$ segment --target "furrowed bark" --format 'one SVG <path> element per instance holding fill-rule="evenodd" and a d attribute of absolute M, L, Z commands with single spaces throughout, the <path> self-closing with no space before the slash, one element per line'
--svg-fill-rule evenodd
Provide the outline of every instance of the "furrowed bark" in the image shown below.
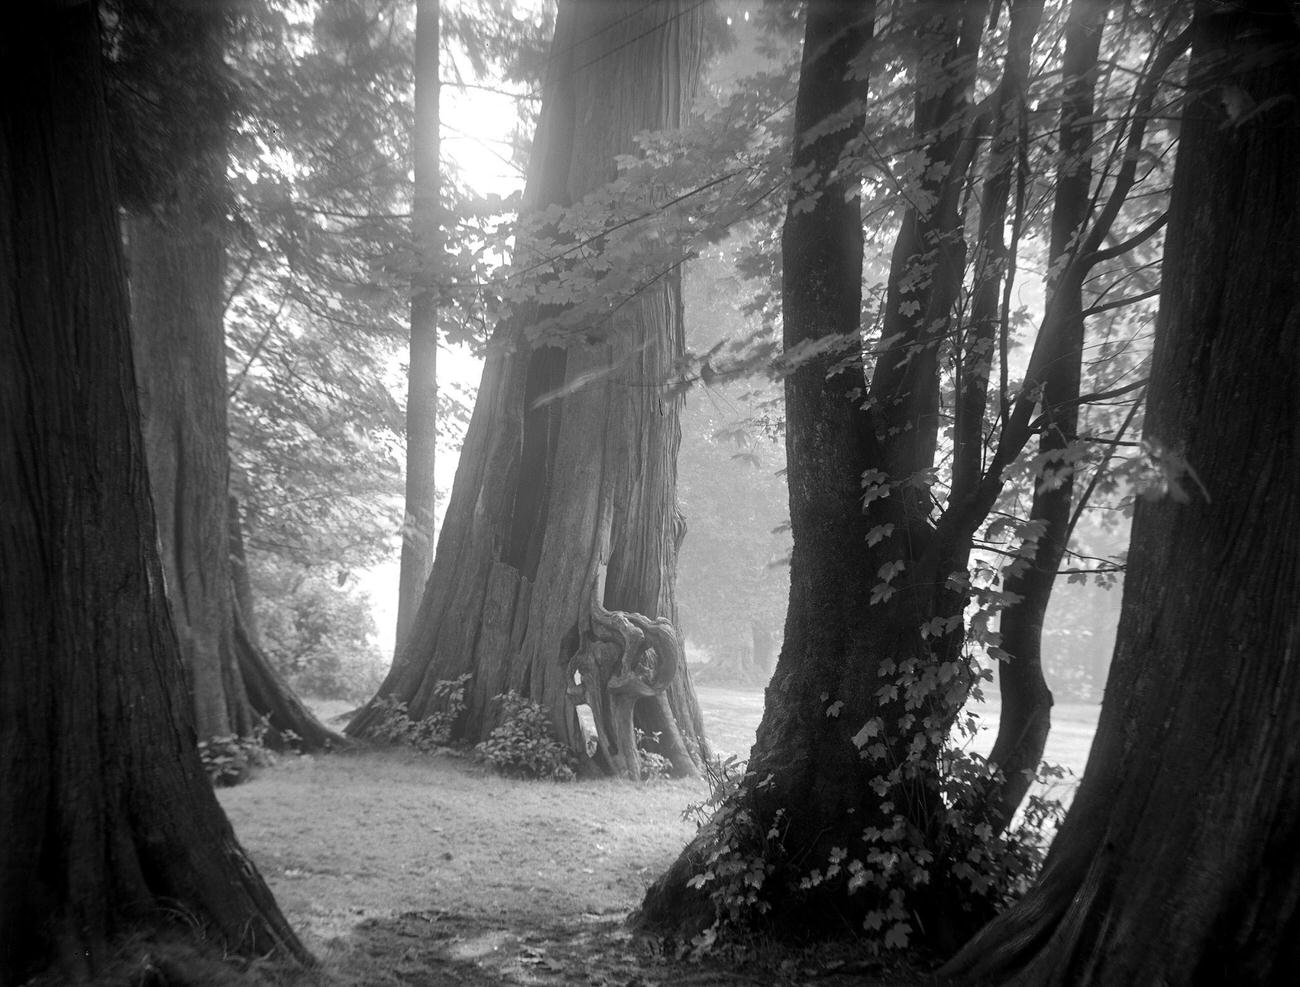
<path fill-rule="evenodd" d="M 310 960 L 223 816 L 199 760 L 176 635 L 166 605 L 131 362 L 125 277 L 100 64 L 101 52 L 95 4 L 41 5 L 20 15 L 21 28 L 0 36 L 0 83 L 13 98 L 0 101 L 0 363 L 11 371 L 0 393 L 0 567 L 6 576 L 0 633 L 0 983 L 20 983 L 41 972 L 61 984 L 95 979 L 121 938 L 202 933 L 211 945 L 248 957 L 277 953 Z"/>
<path fill-rule="evenodd" d="M 794 545 L 791 563 L 791 593 L 781 654 L 766 693 L 764 715 L 751 759 L 762 774 L 784 760 L 774 801 L 794 815 L 794 825 L 815 828 L 821 816 L 856 807 L 865 797 L 865 779 L 857 768 L 857 752 L 840 722 L 820 715 L 819 694 L 837 691 L 861 646 L 859 616 L 866 609 L 870 585 L 860 559 L 868 528 L 861 506 L 861 477 L 870 464 L 871 422 L 861 408 L 864 379 L 861 361 L 852 359 L 860 327 L 863 236 L 859 199 L 849 179 L 836 171 L 850 140 L 862 126 L 865 79 L 848 79 L 850 64 L 864 70 L 873 34 L 874 4 L 817 0 L 809 5 L 795 118 L 796 136 L 793 170 L 798 179 L 782 235 L 784 344 L 787 354 L 812 341 L 844 339 L 841 350 L 794 365 L 786 378 L 786 439 Z M 648 892 L 635 919 L 639 928 L 687 939 L 713 922 L 713 904 L 687 883 L 700 869 L 714 830 L 707 826 Z M 846 124 L 810 141 L 801 136 L 823 121 L 844 117 Z M 811 209 L 795 208 L 801 198 L 816 197 Z M 839 374 L 828 373 L 840 362 L 848 365 Z"/>
<path fill-rule="evenodd" d="M 481 740 L 492 727 L 492 697 L 510 688 L 550 707 L 556 733 L 583 759 L 586 746 L 573 705 L 571 662 L 592 625 L 595 606 L 675 622 L 673 586 L 677 549 L 675 458 L 679 439 L 678 398 L 665 387 L 684 348 L 679 280 L 674 272 L 650 284 L 575 340 L 535 342 L 529 330 L 554 313 L 534 304 L 500 327 L 493 336 L 430 579 L 413 630 L 379 693 L 406 702 L 412 718 L 429 715 L 437 682 L 473 673 L 460 730 L 466 740 Z M 524 205 L 525 216 L 572 203 L 615 177 L 614 155 L 633 150 L 633 134 L 679 125 L 699 73 L 705 12 L 687 0 L 653 4 L 580 0 L 561 7 Z M 672 681 L 661 695 L 636 702 L 636 724 L 662 734 L 675 765 L 690 772 L 704 747 L 703 726 L 685 663 L 679 663 Z M 372 701 L 347 727 L 350 735 L 365 736 L 379 715 Z M 601 763 L 631 772 L 624 741 L 600 754 Z"/>

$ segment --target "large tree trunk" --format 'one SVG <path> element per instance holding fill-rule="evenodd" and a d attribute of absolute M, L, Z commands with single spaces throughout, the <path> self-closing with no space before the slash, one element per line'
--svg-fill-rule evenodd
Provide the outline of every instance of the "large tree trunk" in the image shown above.
<path fill-rule="evenodd" d="M 1019 904 L 991 924 L 952 961 L 947 972 L 965 979 L 1004 984 L 1282 983 L 1292 978 L 1300 953 L 1297 924 L 1300 876 L 1293 835 L 1300 830 L 1300 750 L 1294 741 L 1300 726 L 1300 565 L 1300 173 L 1300 38 L 1287 3 L 1257 2 L 1230 9 L 1209 2 L 1198 4 L 1188 100 L 1174 180 L 1146 429 L 1155 465 L 1163 474 L 1163 496 L 1137 505 L 1116 652 L 1086 776 L 1036 887 Z"/>
<path fill-rule="evenodd" d="M 619 612 L 644 632 L 658 618 L 675 624 L 673 585 L 680 527 L 674 503 L 679 399 L 665 388 L 684 346 L 679 281 L 674 272 L 650 284 L 567 347 L 530 342 L 528 316 L 520 316 L 499 328 L 490 349 L 429 583 L 415 625 L 380 693 L 405 702 L 416 719 L 431 712 L 436 682 L 474 673 L 460 735 L 479 740 L 493 727 L 491 698 L 512 689 L 550 706 L 557 734 L 580 757 L 587 756 L 574 702 L 591 703 L 601 742 L 592 768 L 639 776 L 629 715 L 648 733 L 660 732 L 663 750 L 679 772 L 690 773 L 703 739 L 702 721 L 684 662 L 675 661 L 676 640 L 656 648 L 633 634 L 629 650 L 614 654 Z M 570 204 L 615 177 L 614 155 L 634 151 L 633 134 L 679 125 L 699 71 L 705 10 L 687 0 L 652 4 L 582 0 L 561 5 L 524 206 L 526 214 Z M 364 736 L 377 716 L 373 703 L 352 720 L 348 732 Z M 635 675 L 635 666 L 648 658 L 648 646 L 659 663 L 652 674 Z M 586 665 L 581 688 L 574 681 Z"/>
<path fill-rule="evenodd" d="M 132 339 L 151 490 L 157 514 L 166 588 L 180 640 L 199 738 L 253 735 L 263 716 L 278 735 L 292 730 L 310 750 L 341 740 L 298 702 L 273 672 L 248 633 L 252 612 L 238 614 L 245 631 L 238 637 L 231 526 L 239 521 L 229 516 L 226 363 L 224 326 L 227 93 L 223 60 L 224 4 L 180 9 L 138 7 L 123 21 L 137 86 L 119 86 L 120 113 L 147 114 L 150 120 L 136 123 L 139 133 L 161 135 L 177 148 L 174 157 L 136 164 L 126 237 L 131 289 Z M 254 697 L 245 674 L 257 678 Z M 130 149 L 119 149 L 119 160 L 129 160 Z"/>
<path fill-rule="evenodd" d="M 231 735 L 251 735 L 256 724 L 235 660 L 227 495 L 228 467 L 223 316 L 224 246 L 216 215 L 206 215 L 189 182 L 181 181 L 176 204 L 163 215 L 134 215 L 127 222 L 127 255 L 131 281 L 132 337 L 148 467 L 158 524 L 166 586 L 180 640 L 200 739 Z"/>
<path fill-rule="evenodd" d="M 440 115 L 439 110 L 440 0 L 418 0 L 415 36 L 415 73 L 413 153 L 414 160 L 413 231 L 417 255 L 412 284 L 407 406 L 405 508 L 398 592 L 396 647 L 399 652 L 410 631 L 433 563 L 436 492 L 438 301 L 438 273 L 441 265 L 440 206 Z"/>
<path fill-rule="evenodd" d="M 0 364 L 6 368 L 0 399 L 0 567 L 5 576 L 0 635 L 0 981 L 12 985 L 50 966 L 61 983 L 92 977 L 103 966 L 113 939 L 131 932 L 202 928 L 210 941 L 247 956 L 281 950 L 308 959 L 218 806 L 197 755 L 177 645 L 165 602 L 131 364 L 125 281 L 109 153 L 95 4 L 41 4 L 0 41 L 5 100 L 0 105 Z"/>
<path fill-rule="evenodd" d="M 892 810 L 877 792 L 882 764 L 864 756 L 854 738 L 868 717 L 880 717 L 882 758 L 903 760 L 913 736 L 899 721 L 936 717 L 923 733 L 935 747 L 966 691 L 957 656 L 961 633 L 924 637 L 919 628 L 929 617 L 962 614 L 963 596 L 947 584 L 950 572 L 964 569 L 969 537 L 950 546 L 937 544 L 929 517 L 929 488 L 919 482 L 933 459 L 938 417 L 938 352 L 961 281 L 964 252 L 957 198 L 972 154 L 963 124 L 985 11 L 978 5 L 931 10 L 922 25 L 916 107 L 916 134 L 930 155 L 918 199 L 931 205 L 906 208 L 894 254 L 884 334 L 893 341 L 877 363 L 865 413 L 859 336 L 862 232 L 856 191 L 836 166 L 862 126 L 864 60 L 873 32 L 873 5 L 827 0 L 810 4 L 796 110 L 794 171 L 823 189 L 810 212 L 798 187 L 787 213 L 782 243 L 785 346 L 789 353 L 811 340 L 841 343 L 829 357 L 803 364 L 786 378 L 786 432 L 792 532 L 791 587 L 784 642 L 737 805 L 746 835 L 734 839 L 741 859 L 758 858 L 770 869 L 762 881 L 768 919 L 778 932 L 827 932 L 877 906 L 866 893 L 848 899 L 839 881 L 799 890 L 800 876 L 826 863 L 833 849 L 859 844 L 864 826 L 889 826 Z M 689 937 L 715 920 L 714 905 L 688 883 L 705 871 L 716 827 L 707 827 L 646 896 L 638 921 L 642 927 Z M 919 710 L 909 707 L 907 688 L 883 693 L 910 657 L 921 670 L 947 666 L 953 694 L 928 694 Z M 942 805 L 920 775 L 891 778 L 889 801 L 908 810 L 922 829 Z M 809 142 L 799 137 L 815 128 L 823 134 Z M 883 567 L 904 563 L 890 576 Z"/>

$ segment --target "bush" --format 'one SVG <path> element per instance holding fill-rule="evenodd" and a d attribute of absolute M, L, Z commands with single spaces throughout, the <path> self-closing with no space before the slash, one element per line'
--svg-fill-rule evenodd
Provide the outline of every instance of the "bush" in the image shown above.
<path fill-rule="evenodd" d="M 198 749 L 202 763 L 214 787 L 231 787 L 251 778 L 257 768 L 268 767 L 276 763 L 276 755 L 264 745 L 264 739 L 268 725 L 263 721 L 251 736 L 239 737 L 235 735 L 221 736 L 198 742 Z"/>
<path fill-rule="evenodd" d="M 434 685 L 433 695 L 435 704 L 444 707 L 417 721 L 409 717 L 407 704 L 385 696 L 378 697 L 374 703 L 379 717 L 372 733 L 375 739 L 392 744 L 404 744 L 426 753 L 451 743 L 457 722 L 466 709 L 465 694 L 471 675 L 467 673 L 454 680 L 440 680 Z"/>
<path fill-rule="evenodd" d="M 880 799 L 875 812 L 856 837 L 830 849 L 822 859 L 810 859 L 805 848 L 788 845 L 786 808 L 761 821 L 752 810 L 751 794 L 770 785 L 732 759 L 706 765 L 712 792 L 707 801 L 687 808 L 687 814 L 710 828 L 701 868 L 687 883 L 711 901 L 715 922 L 690 944 L 700 954 L 721 943 L 740 943 L 765 927 L 765 917 L 776 907 L 789 911 L 802 899 L 832 894 L 843 914 L 859 914 L 865 947 L 872 953 L 909 947 L 917 930 L 918 919 L 939 907 L 967 934 L 1025 892 L 1041 868 L 1053 831 L 1065 813 L 1059 802 L 1032 795 L 1012 828 L 996 834 L 986 801 L 995 770 L 984 758 L 961 748 L 918 714 L 907 712 L 890 737 L 890 724 L 875 716 L 852 738 L 862 759 L 878 772 L 869 783 Z M 895 686 L 917 697 L 933 697 L 936 687 L 909 666 L 898 670 Z M 919 829 L 904 799 L 922 797 L 939 809 L 922 814 L 930 828 Z M 1043 764 L 1036 777 L 1040 782 L 1063 775 L 1062 769 Z M 958 720 L 959 732 L 972 736 L 977 724 L 970 714 Z M 840 715 L 842 703 L 831 703 L 826 715 Z"/>
<path fill-rule="evenodd" d="M 493 698 L 499 709 L 500 721 L 485 740 L 475 747 L 475 754 L 501 774 L 513 777 L 570 781 L 575 778 L 576 759 L 570 750 L 556 739 L 552 730 L 548 707 L 528 700 L 513 691 Z"/>

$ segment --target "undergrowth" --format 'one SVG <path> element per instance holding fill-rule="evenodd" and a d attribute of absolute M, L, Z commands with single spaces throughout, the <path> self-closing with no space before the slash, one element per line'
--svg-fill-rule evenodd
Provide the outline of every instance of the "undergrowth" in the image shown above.
<path fill-rule="evenodd" d="M 265 745 L 265 739 L 270 727 L 264 717 L 255 728 L 253 734 L 242 737 L 235 735 L 218 736 L 199 742 L 197 746 L 203 766 L 214 787 L 231 787 L 249 779 L 258 769 L 273 766 L 277 761 L 277 754 Z M 296 751 L 301 739 L 291 731 L 286 730 L 279 733 L 286 748 Z"/>
<path fill-rule="evenodd" d="M 945 704 L 925 701 L 947 687 L 957 672 L 938 683 L 908 662 L 900 668 L 886 663 L 885 670 L 905 700 L 892 732 L 880 717 L 870 719 L 853 738 L 861 759 L 875 771 L 867 783 L 878 799 L 857 834 L 836 845 L 796 843 L 785 806 L 758 814 L 772 776 L 759 778 L 734 756 L 705 763 L 710 795 L 682 813 L 708 835 L 689 887 L 708 896 L 714 915 L 712 924 L 690 942 L 686 950 L 696 956 L 763 938 L 774 908 L 790 915 L 805 900 L 842 917 L 855 916 L 859 935 L 872 955 L 907 949 L 935 930 L 925 928 L 925 916 L 940 913 L 957 926 L 981 923 L 1022 895 L 1036 878 L 1064 809 L 1059 801 L 1032 794 L 1007 830 L 998 833 L 990 817 L 988 796 L 1000 779 L 995 766 L 960 745 L 978 729 L 972 713 L 957 722 L 957 742 L 943 731 Z M 1041 783 L 1064 776 L 1063 769 L 1043 764 L 1034 778 Z M 839 716 L 843 704 L 829 703 L 826 716 Z"/>
<path fill-rule="evenodd" d="M 499 722 L 486 739 L 474 747 L 475 755 L 501 774 L 511 777 L 571 781 L 576 777 L 576 759 L 573 753 L 554 736 L 548 708 L 512 691 L 495 697 L 492 701 L 498 705 Z"/>
<path fill-rule="evenodd" d="M 422 719 L 414 720 L 410 717 L 407 704 L 386 696 L 379 697 L 374 701 L 378 716 L 371 735 L 380 742 L 406 745 L 426 753 L 448 746 L 451 742 L 456 725 L 466 708 L 465 695 L 471 675 L 467 673 L 455 679 L 438 681 L 433 687 L 433 705 L 440 707 Z"/>

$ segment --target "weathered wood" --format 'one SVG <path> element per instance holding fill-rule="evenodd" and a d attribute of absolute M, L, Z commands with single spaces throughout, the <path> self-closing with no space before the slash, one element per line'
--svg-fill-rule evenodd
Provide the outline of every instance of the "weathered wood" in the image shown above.
<path fill-rule="evenodd" d="M 529 331 L 551 312 L 526 306 L 494 334 L 427 590 L 413 630 L 380 692 L 407 702 L 414 717 L 427 707 L 437 682 L 476 672 L 476 652 L 504 657 L 497 628 L 488 627 L 494 566 L 510 567 L 519 580 L 504 686 L 550 707 L 556 735 L 583 757 L 585 745 L 569 693 L 570 663 L 590 622 L 592 585 L 598 570 L 604 573 L 601 604 L 610 609 L 675 621 L 672 584 L 676 563 L 675 459 L 679 439 L 678 398 L 665 388 L 684 349 L 679 278 L 674 272 L 656 280 L 576 339 L 535 344 Z M 698 76 L 705 12 L 688 0 L 652 4 L 582 0 L 561 7 L 523 211 L 531 215 L 553 204 L 566 205 L 606 183 L 614 172 L 614 155 L 633 151 L 635 133 L 679 125 Z M 703 748 L 703 725 L 683 663 L 665 693 L 684 742 Z M 496 667 L 470 690 L 465 739 L 480 740 L 501 675 Z M 373 704 L 349 724 L 349 732 L 361 736 L 374 725 Z"/>
<path fill-rule="evenodd" d="M 475 648 L 474 659 L 475 670 L 469 707 L 481 715 L 489 709 L 492 698 L 506 691 L 510 667 L 515 653 L 513 638 L 517 608 L 522 596 L 526 596 L 526 583 L 515 568 L 502 563 L 492 565 L 484 603 L 479 638 Z M 469 723 L 464 728 L 467 733 L 479 735 L 487 724 Z"/>

